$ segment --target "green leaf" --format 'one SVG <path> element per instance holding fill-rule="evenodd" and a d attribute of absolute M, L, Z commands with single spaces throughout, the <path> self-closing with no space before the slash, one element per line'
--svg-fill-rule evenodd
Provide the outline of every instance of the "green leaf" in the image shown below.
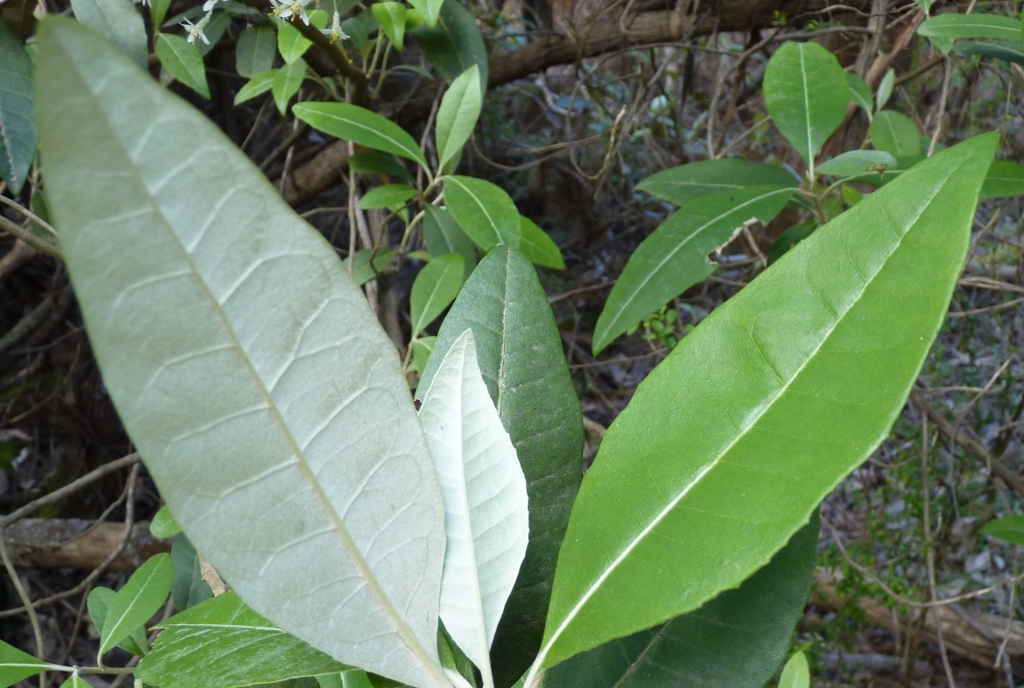
<path fill-rule="evenodd" d="M 539 647 L 558 553 L 572 504 L 580 484 L 584 436 L 579 401 L 565 360 L 559 331 L 545 293 L 530 262 L 520 252 L 499 246 L 480 262 L 445 319 L 421 380 L 421 389 L 427 389 L 446 352 L 466 328 L 473 329 L 481 372 L 520 460 L 526 478 L 530 504 L 543 505 L 530 510 L 530 542 L 522 569 L 498 627 L 491 655 L 497 687 L 506 688 L 515 683 L 529 667 Z"/>
<path fill-rule="evenodd" d="M 236 70 L 238 74 L 246 78 L 251 78 L 272 68 L 274 63 L 276 43 L 276 35 L 274 27 L 269 22 L 247 27 L 240 34 L 236 44 L 235 57 Z"/>
<path fill-rule="evenodd" d="M 213 596 L 212 588 L 202 578 L 201 562 L 195 548 L 184 534 L 179 534 L 172 545 L 170 553 L 174 570 L 174 576 L 171 593 L 175 611 L 180 612 L 204 601 Z"/>
<path fill-rule="evenodd" d="M 418 376 L 422 377 L 424 371 L 435 344 L 437 338 L 434 336 L 429 336 L 412 340 L 414 366 Z"/>
<path fill-rule="evenodd" d="M 308 49 L 312 45 L 312 41 L 306 38 L 292 25 L 287 21 L 282 20 L 277 22 L 277 45 L 278 51 L 284 60 L 286 64 L 291 64 L 303 56 Z"/>
<path fill-rule="evenodd" d="M 140 568 L 136 570 L 125 584 L 109 602 L 101 633 L 101 640 L 99 654 L 101 656 L 131 635 L 135 631 L 146 623 L 163 605 L 170 593 L 174 575 L 170 555 L 161 552 L 147 560 Z"/>
<path fill-rule="evenodd" d="M 761 688 L 777 671 L 789 648 L 795 625 L 802 615 L 814 574 L 820 525 L 816 514 L 766 566 L 742 583 L 738 589 L 725 591 L 696 610 L 655 627 L 609 643 L 574 657 L 552 668 L 546 676 L 546 684 L 565 688 L 676 688 L 680 686 L 699 686 L 703 688 Z"/>
<path fill-rule="evenodd" d="M 385 34 L 397 50 L 402 50 L 404 45 L 404 37 L 406 25 L 406 7 L 398 2 L 378 2 L 371 5 L 372 12 Z"/>
<path fill-rule="evenodd" d="M 91 688 L 91 686 L 80 677 L 77 672 L 73 672 L 61 686 L 61 688 Z"/>
<path fill-rule="evenodd" d="M 406 184 L 394 183 L 373 188 L 360 199 L 359 207 L 364 210 L 384 208 L 395 210 L 404 206 L 407 202 L 418 194 L 417 190 Z"/>
<path fill-rule="evenodd" d="M 234 105 L 238 105 L 272 89 L 275 77 L 278 71 L 275 68 L 261 73 L 254 77 L 243 86 L 236 95 L 234 101 Z"/>
<path fill-rule="evenodd" d="M 390 266 L 397 254 L 393 249 L 386 247 L 359 250 L 353 255 L 352 279 L 360 286 L 374 279 L 381 273 Z M 349 258 L 343 262 L 343 269 L 347 274 L 349 271 Z"/>
<path fill-rule="evenodd" d="M 858 150 L 853 150 L 841 154 L 818 166 L 817 173 L 840 178 L 853 177 L 870 172 L 877 172 L 880 168 L 893 169 L 897 166 L 896 160 L 892 155 L 884 151 Z"/>
<path fill-rule="evenodd" d="M 1018 41 L 1009 41 L 987 42 L 966 41 L 956 45 L 953 51 L 958 53 L 990 56 L 1017 64 L 1024 65 L 1024 42 Z"/>
<path fill-rule="evenodd" d="M 131 0 L 72 0 L 71 5 L 74 14 L 77 19 L 103 36 L 123 51 L 142 69 L 146 69 L 148 65 L 147 37 L 143 20 Z"/>
<path fill-rule="evenodd" d="M 736 158 L 700 161 L 665 170 L 643 179 L 635 188 L 678 205 L 682 205 L 697 198 L 752 186 L 762 186 L 766 185 L 796 187 L 799 182 L 793 175 L 783 168 Z"/>
<path fill-rule="evenodd" d="M 286 680 L 294 678 L 346 671 L 348 667 L 275 626 L 244 604 L 235 592 L 229 592 L 208 600 L 174 616 L 159 625 L 163 629 L 148 656 L 141 661 L 136 671 L 136 677 L 148 685 L 176 688 L 231 688 Z"/>
<path fill-rule="evenodd" d="M 708 260 L 708 254 L 728 241 L 736 229 L 754 217 L 767 223 L 783 209 L 793 193 L 793 188 L 773 186 L 755 186 L 703 197 L 685 204 L 643 241 L 630 258 L 610 293 L 596 325 L 593 338 L 593 351 L 596 355 L 621 334 L 628 332 L 649 314 L 714 272 L 717 265 Z"/>
<path fill-rule="evenodd" d="M 349 156 L 348 163 L 351 171 L 364 174 L 379 174 L 405 180 L 413 183 L 413 178 L 409 171 L 390 154 L 379 151 L 368 151 Z"/>
<path fill-rule="evenodd" d="M 858 106 L 864 110 L 870 122 L 873 115 L 873 99 L 871 89 L 863 78 L 856 74 L 851 72 L 845 72 L 851 100 Z"/>
<path fill-rule="evenodd" d="M 205 57 L 217 44 L 223 36 L 231 22 L 233 14 L 227 11 L 214 10 L 211 14 L 211 18 L 204 31 L 207 41 L 200 39 L 194 44 L 201 55 Z M 227 4 L 233 0 L 225 0 Z"/>
<path fill-rule="evenodd" d="M 919 154 L 921 148 L 920 137 L 916 125 L 906 116 L 891 110 L 886 110 L 876 114 L 870 125 L 870 132 L 872 143 L 876 149 L 886 152 L 897 158 Z"/>
<path fill-rule="evenodd" d="M 279 69 L 275 70 L 271 90 L 277 108 L 283 116 L 287 113 L 289 102 L 301 86 L 306 76 L 307 69 L 305 61 L 300 58 Z"/>
<path fill-rule="evenodd" d="M 893 91 L 895 83 L 895 71 L 891 67 L 885 74 L 880 82 L 876 96 L 876 110 L 880 111 L 888 103 Z"/>
<path fill-rule="evenodd" d="M 453 82 L 444 95 L 437 113 L 436 133 L 436 146 L 439 158 L 439 162 L 442 167 L 450 160 L 455 158 L 470 137 L 481 112 L 482 96 L 478 65 L 473 65 Z"/>
<path fill-rule="evenodd" d="M 988 38 L 1011 41 L 1020 41 L 1022 32 L 1020 20 L 998 15 L 973 13 L 966 15 L 951 13 L 945 13 L 928 19 L 919 26 L 917 31 L 919 35 L 934 39 L 977 38 Z"/>
<path fill-rule="evenodd" d="M 1007 161 L 995 161 L 990 168 L 981 191 L 981 198 L 1003 198 L 1024 195 L 1024 165 Z"/>
<path fill-rule="evenodd" d="M 415 338 L 452 303 L 458 294 L 464 280 L 464 258 L 455 252 L 436 257 L 421 270 L 414 281 L 410 297 L 412 328 L 412 334 Z"/>
<path fill-rule="evenodd" d="M 37 137 L 32 91 L 32 61 L 21 44 L 4 24 L 0 21 L 0 179 L 4 180 L 14 195 L 19 194 L 36 153 Z"/>
<path fill-rule="evenodd" d="M 980 534 L 987 535 L 1017 545 L 1024 545 L 1024 516 L 1018 515 L 1012 515 L 992 520 L 979 530 Z"/>
<path fill-rule="evenodd" d="M 521 235 L 520 250 L 534 264 L 540 266 L 563 271 L 566 267 L 560 250 L 557 245 L 544 230 L 539 227 L 531 220 L 524 216 L 520 216 L 520 223 Z"/>
<path fill-rule="evenodd" d="M 0 686 L 11 686 L 25 679 L 48 669 L 58 669 L 59 667 L 40 660 L 0 640 Z"/>
<path fill-rule="evenodd" d="M 342 103 L 301 103 L 292 108 L 295 116 L 321 131 L 337 138 L 350 140 L 354 143 L 397 155 L 417 162 L 427 169 L 427 162 L 414 139 L 398 125 L 371 111 L 358 106 Z"/>
<path fill-rule="evenodd" d="M 767 256 L 769 265 L 773 264 L 785 254 L 799 243 L 811 235 L 818 228 L 818 223 L 814 221 L 807 221 L 793 225 L 785 230 L 773 243 Z"/>
<path fill-rule="evenodd" d="M 477 253 L 472 241 L 463 230 L 456 219 L 447 210 L 431 205 L 426 205 L 423 221 L 423 235 L 430 253 L 436 256 L 448 253 L 457 253 L 463 256 L 465 263 L 465 271 L 464 276 L 467 280 L 477 263 Z"/>
<path fill-rule="evenodd" d="M 156 53 L 162 66 L 176 79 L 206 99 L 210 99 L 210 90 L 207 82 L 203 58 L 196 46 L 180 36 L 160 33 L 156 38 Z"/>
<path fill-rule="evenodd" d="M 521 241 L 520 216 L 513 201 L 504 190 L 492 183 L 476 178 L 454 175 L 444 177 L 444 198 L 448 210 L 469 237 L 485 252 L 500 244 L 517 249 Z"/>
<path fill-rule="evenodd" d="M 441 484 L 445 504 L 448 542 L 440 602 L 440 615 L 445 628 L 461 650 L 480 669 L 485 688 L 494 687 L 489 652 L 501 614 L 515 582 L 527 548 L 529 524 L 526 483 L 515 450 L 490 397 L 478 367 L 473 332 L 468 328 L 448 349 L 423 397 L 420 417 Z"/>
<path fill-rule="evenodd" d="M 101 586 L 93 589 L 87 597 L 87 610 L 98 633 L 100 633 L 107 616 L 109 607 L 116 594 L 114 590 Z M 126 651 L 141 657 L 147 653 L 148 641 L 145 628 L 141 625 L 116 645 Z"/>
<path fill-rule="evenodd" d="M 764 75 L 763 90 L 767 109 L 775 124 L 813 170 L 814 158 L 824 143 L 843 121 L 851 95 L 846 75 L 833 54 L 816 43 L 785 43 L 770 59 Z"/>
<path fill-rule="evenodd" d="M 438 21 L 443 0 L 409 0 L 410 4 L 417 10 L 429 27 L 434 28 Z"/>
<path fill-rule="evenodd" d="M 150 531 L 155 538 L 159 539 L 164 539 L 172 537 L 180 532 L 180 527 L 175 520 L 168 507 L 165 505 L 160 508 L 154 516 L 150 524 Z"/>
<path fill-rule="evenodd" d="M 879 446 L 901 410 L 945 314 L 966 255 L 978 193 L 998 141 L 997 132 L 973 138 L 922 162 L 820 229 L 709 316 L 641 383 L 629 404 L 610 427 L 576 501 L 560 557 L 543 643 L 536 667 L 549 667 L 575 654 L 690 611 L 722 591 L 737 586 L 781 548 L 828 493 Z"/>
<path fill-rule="evenodd" d="M 808 662 L 803 652 L 796 652 L 785 665 L 779 684 L 779 688 L 809 688 L 810 684 L 810 676 Z"/>
<path fill-rule="evenodd" d="M 436 655 L 437 604 L 444 548 L 443 507 L 429 455 L 395 348 L 323 236 L 293 213 L 263 175 L 209 119 L 166 91 L 122 55 L 73 21 L 50 17 L 40 24 L 38 81 L 44 176 L 66 263 L 107 389 L 153 478 L 186 535 L 231 586 L 262 615 L 338 659 L 422 688 L 448 688 Z M 258 532 L 259 547 L 238 550 Z M 159 137 L 152 136 L 154 122 L 163 122 Z M 117 194 L 109 193 L 111 178 L 117 179 Z M 282 284 L 288 287 L 289 299 L 280 300 Z"/>
<path fill-rule="evenodd" d="M 172 0 L 151 0 L 150 5 L 150 13 L 153 26 L 157 29 L 162 27 L 168 10 L 169 10 Z"/>
<path fill-rule="evenodd" d="M 423 26 L 407 31 L 412 35 L 423 52 L 444 79 L 451 83 L 474 65 L 479 68 L 482 93 L 486 91 L 488 75 L 488 56 L 482 35 L 474 17 L 458 0 L 451 0 L 442 4 L 439 0 L 409 1 L 426 19 L 425 6 L 440 6 L 436 26 L 428 21 L 428 26 Z"/>

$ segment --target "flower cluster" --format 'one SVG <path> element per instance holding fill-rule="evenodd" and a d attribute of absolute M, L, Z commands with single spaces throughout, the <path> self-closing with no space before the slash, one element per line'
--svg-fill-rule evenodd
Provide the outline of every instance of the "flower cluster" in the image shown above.
<path fill-rule="evenodd" d="M 286 20 L 294 16 L 299 17 L 307 27 L 310 22 L 306 9 L 312 0 L 270 0 L 273 9 L 271 13 L 274 16 Z"/>
<path fill-rule="evenodd" d="M 321 33 L 329 36 L 332 43 L 336 43 L 349 37 L 342 28 L 340 24 L 340 18 L 339 14 L 336 10 L 333 14 L 333 18 L 332 25 L 325 29 L 320 29 Z"/>
<path fill-rule="evenodd" d="M 193 24 L 190 20 L 185 19 L 180 23 L 188 32 L 186 39 L 189 43 L 195 43 L 196 39 L 200 38 L 205 44 L 209 45 L 209 41 L 205 35 L 203 30 L 209 22 L 212 15 L 212 13 L 208 11 L 198 22 Z"/>

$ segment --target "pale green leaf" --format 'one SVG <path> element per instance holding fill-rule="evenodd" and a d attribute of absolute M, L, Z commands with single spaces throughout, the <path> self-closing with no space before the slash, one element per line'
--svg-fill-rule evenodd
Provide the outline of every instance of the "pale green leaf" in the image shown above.
<path fill-rule="evenodd" d="M 499 620 L 520 569 L 527 546 L 529 522 L 526 483 L 515 450 L 490 397 L 479 370 L 472 330 L 466 330 L 448 349 L 423 397 L 420 418 L 439 476 L 446 509 L 447 550 L 441 590 L 440 615 L 446 629 L 465 655 L 481 670 L 484 688 L 494 688 L 489 652 Z"/>
<path fill-rule="evenodd" d="M 141 68 L 146 69 L 148 65 L 148 56 L 147 37 L 143 20 L 131 0 L 72 0 L 71 5 L 74 15 L 79 21 L 88 26 L 110 41 L 124 52 Z"/>
<path fill-rule="evenodd" d="M 779 688 L 809 688 L 810 684 L 810 676 L 808 663 L 806 657 L 803 652 L 796 652 L 786 664 L 782 673 L 779 684 Z"/>
<path fill-rule="evenodd" d="M 966 256 L 979 189 L 998 142 L 997 132 L 963 142 L 922 162 L 815 232 L 702 322 L 640 385 L 629 404 L 609 428 L 576 500 L 560 557 L 538 668 L 551 666 L 575 654 L 695 609 L 722 591 L 737 586 L 782 547 L 828 493 L 879 446 L 902 409 L 944 316 Z"/>
<path fill-rule="evenodd" d="M 170 538 L 180 532 L 180 527 L 175 520 L 168 507 L 164 504 L 157 512 L 154 516 L 150 524 L 150 531 L 155 538 L 162 539 Z"/>
<path fill-rule="evenodd" d="M 409 0 L 410 3 L 420 15 L 429 27 L 434 28 L 438 21 L 440 9 L 443 0 Z"/>
<path fill-rule="evenodd" d="M 277 33 L 277 42 L 278 50 L 286 64 L 291 64 L 301 58 L 312 44 L 310 40 L 304 37 L 297 28 L 287 21 L 279 20 L 276 23 L 278 28 Z M 310 25 L 318 29 L 322 29 L 326 27 L 328 19 L 327 14 L 324 10 L 314 10 L 309 13 Z"/>
<path fill-rule="evenodd" d="M 352 263 L 351 275 L 356 284 L 360 286 L 374 279 L 388 267 L 390 266 L 397 254 L 394 250 L 388 247 L 383 247 L 372 249 L 365 249 L 357 251 L 351 259 Z M 350 258 L 343 261 L 343 270 L 348 274 Z"/>
<path fill-rule="evenodd" d="M 406 7 L 400 2 L 378 2 L 371 5 L 371 9 L 382 30 L 397 50 L 402 50 L 404 45 L 404 37 L 406 25 Z"/>
<path fill-rule="evenodd" d="M 243 86 L 236 95 L 234 102 L 235 105 L 245 102 L 272 89 L 275 77 L 278 71 L 275 68 L 261 73 L 254 77 Z"/>
<path fill-rule="evenodd" d="M 140 568 L 136 570 L 125 584 L 108 603 L 106 616 L 100 633 L 101 637 L 99 656 L 104 654 L 145 624 L 163 605 L 170 593 L 173 577 L 173 567 L 169 554 L 160 553 L 147 560 Z"/>
<path fill-rule="evenodd" d="M 945 13 L 928 19 L 919 26 L 917 31 L 919 35 L 934 39 L 977 38 L 988 38 L 1011 41 L 1020 41 L 1022 32 L 1021 21 L 1000 15 L 973 13 L 968 14 Z"/>
<path fill-rule="evenodd" d="M 442 255 L 446 253 L 458 253 L 463 256 L 465 263 L 465 278 L 468 279 L 477 263 L 477 252 L 472 240 L 468 237 L 455 218 L 447 210 L 431 205 L 426 205 L 423 221 L 423 234 L 429 251 L 434 255 Z"/>
<path fill-rule="evenodd" d="M 420 271 L 413 284 L 410 296 L 410 305 L 413 337 L 417 336 L 432 322 L 454 301 L 464 281 L 464 258 L 456 252 L 437 256 Z"/>
<path fill-rule="evenodd" d="M 876 110 L 879 111 L 883 109 L 891 97 L 895 83 L 895 70 L 891 67 L 885 74 L 880 82 L 876 96 Z"/>
<path fill-rule="evenodd" d="M 478 66 L 473 65 L 453 82 L 444 95 L 437 113 L 436 133 L 436 144 L 440 165 L 444 166 L 448 161 L 456 157 L 471 135 L 481 111 L 482 97 Z"/>
<path fill-rule="evenodd" d="M 573 657 L 548 671 L 545 684 L 562 688 L 678 688 L 683 685 L 704 688 L 761 688 L 776 673 L 790 646 L 795 625 L 802 616 L 815 570 L 820 523 L 815 513 L 811 523 L 797 532 L 786 546 L 776 554 L 768 564 L 742 583 L 738 589 L 725 591 L 696 610 L 660 625 L 614 641 Z"/>
<path fill-rule="evenodd" d="M 426 168 L 427 162 L 414 139 L 398 125 L 372 111 L 354 105 L 342 103 L 301 103 L 292 108 L 295 116 L 321 131 L 337 138 L 349 140 L 357 144 L 398 155 L 419 163 Z"/>
<path fill-rule="evenodd" d="M 520 216 L 513 201 L 504 190 L 491 182 L 471 177 L 452 175 L 444 177 L 444 197 L 447 208 L 468 236 L 485 252 L 500 244 L 517 249 L 521 240 Z"/>
<path fill-rule="evenodd" d="M 479 366 L 493 401 L 515 447 L 525 475 L 530 503 L 539 506 L 530 510 L 530 541 L 520 574 L 498 627 L 491 655 L 496 685 L 502 688 L 513 685 L 530 666 L 540 645 L 557 558 L 572 504 L 581 481 L 584 437 L 580 405 L 564 354 L 558 327 L 534 267 L 520 252 L 498 246 L 480 262 L 445 318 L 420 383 L 425 391 L 446 352 L 467 327 L 474 331 Z"/>
<path fill-rule="evenodd" d="M 921 148 L 920 136 L 916 126 L 909 118 L 902 114 L 891 110 L 886 110 L 876 114 L 870 125 L 870 131 L 872 143 L 876 149 L 887 152 L 896 158 L 900 158 L 918 154 Z"/>
<path fill-rule="evenodd" d="M 767 109 L 777 127 L 812 168 L 814 158 L 824 143 L 843 121 L 851 97 L 846 75 L 834 55 L 817 43 L 786 43 L 772 56 L 765 71 L 763 90 Z"/>
<path fill-rule="evenodd" d="M 60 668 L 36 658 L 0 640 L 0 686 L 11 686 L 27 678 L 46 670 Z"/>
<path fill-rule="evenodd" d="M 37 137 L 32 89 L 32 61 L 21 44 L 4 23 L 0 21 L 0 175 L 14 195 L 19 194 L 27 174 L 36 154 Z"/>
<path fill-rule="evenodd" d="M 174 540 L 170 553 L 174 569 L 174 576 L 171 593 L 175 611 L 181 612 L 214 596 L 209 584 L 202 579 L 202 571 L 199 556 L 194 547 L 184 534 L 179 534 Z"/>
<path fill-rule="evenodd" d="M 235 63 L 238 74 L 248 79 L 264 72 L 272 68 L 275 56 L 276 34 L 274 27 L 269 22 L 247 27 L 240 34 L 236 44 L 235 55 Z"/>
<path fill-rule="evenodd" d="M 566 267 L 560 250 L 557 245 L 548 234 L 527 217 L 521 215 L 520 220 L 521 237 L 520 250 L 535 265 L 563 271 Z"/>
<path fill-rule="evenodd" d="M 99 586 L 91 590 L 87 598 L 87 610 L 98 633 L 100 633 L 106 618 L 109 606 L 116 594 L 113 589 Z M 148 647 L 148 641 L 145 628 L 141 625 L 116 645 L 126 651 L 141 657 L 145 655 Z"/>
<path fill-rule="evenodd" d="M 980 529 L 979 534 L 986 535 L 1017 545 L 1024 545 L 1024 516 L 1020 515 L 1011 515 L 993 520 Z"/>
<path fill-rule="evenodd" d="M 488 84 L 488 54 L 479 28 L 473 15 L 457 0 L 441 3 L 441 0 L 409 0 L 411 4 L 426 18 L 430 8 L 440 7 L 436 24 L 431 23 L 408 31 L 443 78 L 450 84 L 475 64 L 480 72 L 481 92 L 485 92 Z"/>
<path fill-rule="evenodd" d="M 633 328 L 647 316 L 693 285 L 702 281 L 716 269 L 716 265 L 708 260 L 709 253 L 729 240 L 733 233 L 746 222 L 752 219 L 768 222 L 780 212 L 792 196 L 794 188 L 773 186 L 752 186 L 733 191 L 702 197 L 685 204 L 643 241 L 630 258 L 610 293 L 596 325 L 593 338 L 593 349 L 595 356 L 617 337 Z"/>
<path fill-rule="evenodd" d="M 852 101 L 859 107 L 863 109 L 870 121 L 873 115 L 873 101 L 871 89 L 863 78 L 856 74 L 851 72 L 846 72 L 846 77 Z"/>
<path fill-rule="evenodd" d="M 763 186 L 767 185 L 796 187 L 799 182 L 792 174 L 783 168 L 736 158 L 730 159 L 708 160 L 691 163 L 659 172 L 640 181 L 635 188 L 681 206 L 697 198 L 752 186 Z"/>
<path fill-rule="evenodd" d="M 49 17 L 39 27 L 39 100 L 44 176 L 66 263 L 108 391 L 161 493 L 187 536 L 246 603 L 274 623 L 340 660 L 424 688 L 448 688 L 436 656 L 437 608 L 444 548 L 443 503 L 396 350 L 327 241 L 288 207 L 263 175 L 208 118 L 167 92 L 113 48 L 73 21 Z M 238 549 L 258 534 L 259 547 Z"/>
<path fill-rule="evenodd" d="M 157 36 L 156 43 L 156 53 L 162 66 L 176 79 L 206 99 L 210 99 L 210 92 L 206 77 L 205 67 L 202 56 L 196 46 L 180 36 L 162 33 Z"/>
<path fill-rule="evenodd" d="M 293 62 L 275 70 L 271 90 L 278 111 L 283 115 L 287 114 L 288 103 L 301 86 L 307 72 L 307 67 L 304 60 L 298 58 Z"/>
<path fill-rule="evenodd" d="M 890 154 L 884 151 L 860 150 L 853 150 L 841 154 L 818 166 L 817 173 L 841 178 L 852 177 L 870 172 L 875 172 L 896 168 L 896 159 Z"/>
<path fill-rule="evenodd" d="M 148 656 L 141 661 L 135 676 L 149 685 L 172 688 L 231 688 L 344 671 L 348 667 L 273 625 L 243 603 L 236 593 L 230 592 L 207 600 L 160 623 L 162 630 Z"/>
<path fill-rule="evenodd" d="M 1024 195 L 1024 166 L 1018 163 L 1006 161 L 995 161 L 990 168 L 981 191 L 981 198 L 1003 198 Z"/>
<path fill-rule="evenodd" d="M 395 210 L 402 207 L 411 199 L 417 195 L 417 190 L 406 184 L 394 183 L 373 188 L 362 197 L 359 202 L 359 207 L 364 210 L 384 208 Z"/>

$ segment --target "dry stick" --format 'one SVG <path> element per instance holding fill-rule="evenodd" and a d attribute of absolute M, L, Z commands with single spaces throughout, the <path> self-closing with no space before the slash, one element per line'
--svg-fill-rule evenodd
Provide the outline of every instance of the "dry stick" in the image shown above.
<path fill-rule="evenodd" d="M 937 600 L 934 552 L 930 519 L 930 488 L 928 476 L 929 433 L 927 415 L 922 414 L 921 419 L 922 436 L 921 459 L 923 511 L 923 518 L 922 522 L 926 555 L 929 592 L 929 598 L 933 601 Z M 936 610 L 933 610 L 940 653 L 949 688 L 957 688 L 950 664 L 943 634 L 941 621 Z"/>
<path fill-rule="evenodd" d="M 928 157 L 932 156 L 942 131 L 943 114 L 946 106 L 948 95 L 952 71 L 952 67 L 951 62 L 947 61 L 945 65 L 944 76 L 939 105 L 936 111 L 937 113 L 934 132 L 932 136 L 928 150 Z"/>
<path fill-rule="evenodd" d="M 0 216 L 0 228 L 40 251 L 56 258 L 61 258 L 60 249 L 51 243 L 36 236 L 30 231 L 20 226 L 1 214 Z"/>
<path fill-rule="evenodd" d="M 24 317 L 4 335 L 0 339 L 0 354 L 4 354 L 12 347 L 29 335 L 47 319 L 53 310 L 55 299 L 51 294 Z"/>
<path fill-rule="evenodd" d="M 3 531 L 0 529 L 0 557 L 9 576 L 16 589 L 17 593 L 29 615 L 30 624 L 32 628 L 36 644 L 36 655 L 39 660 L 45 661 L 43 654 L 43 643 L 40 625 L 30 599 L 11 561 L 4 542 Z M 46 688 L 45 671 L 40 676 L 40 688 Z"/>

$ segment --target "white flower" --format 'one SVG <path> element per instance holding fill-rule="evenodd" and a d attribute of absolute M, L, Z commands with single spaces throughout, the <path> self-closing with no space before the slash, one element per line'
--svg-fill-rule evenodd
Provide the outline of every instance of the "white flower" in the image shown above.
<path fill-rule="evenodd" d="M 220 0 L 207 0 L 203 6 L 203 11 L 207 13 L 211 12 L 213 8 L 217 5 Z"/>
<path fill-rule="evenodd" d="M 190 43 L 195 43 L 197 37 L 202 39 L 205 44 L 209 45 L 209 41 L 205 35 L 203 30 L 210 20 L 211 14 L 207 13 L 199 22 L 194 24 L 186 18 L 181 22 L 181 26 L 187 29 L 188 33 L 187 40 Z"/>
<path fill-rule="evenodd" d="M 334 43 L 344 39 L 348 39 L 349 37 L 342 29 L 340 23 L 340 18 L 339 14 L 336 10 L 333 14 L 333 20 L 332 25 L 328 28 L 319 30 L 324 34 L 330 36 L 331 43 Z"/>
<path fill-rule="evenodd" d="M 306 12 L 306 7 L 312 0 L 270 0 L 273 6 L 272 15 L 286 20 L 294 16 L 299 17 L 307 27 L 310 23 L 309 18 Z"/>

